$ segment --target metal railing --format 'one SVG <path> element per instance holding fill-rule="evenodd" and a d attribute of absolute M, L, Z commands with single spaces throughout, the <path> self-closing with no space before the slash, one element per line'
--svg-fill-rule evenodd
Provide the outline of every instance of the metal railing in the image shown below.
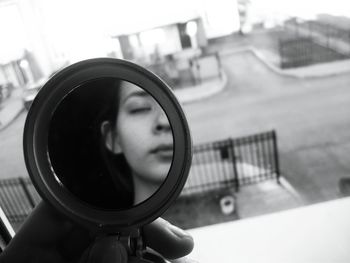
<path fill-rule="evenodd" d="M 279 39 L 279 51 L 281 59 L 281 68 L 287 68 L 303 66 L 323 62 L 325 62 L 350 58 L 350 29 L 344 29 L 331 24 L 320 21 L 308 21 L 294 18 L 286 21 L 284 27 L 285 32 L 289 32 L 290 36 L 287 38 L 283 38 Z"/>
<path fill-rule="evenodd" d="M 2 180 L 0 180 L 0 205 L 11 223 L 18 223 L 23 221 L 28 215 L 35 206 L 41 200 L 32 183 L 29 178 L 23 178 L 13 178 Z"/>
<path fill-rule="evenodd" d="M 186 195 L 219 189 L 232 188 L 237 192 L 241 186 L 255 183 L 269 179 L 274 179 L 279 180 L 280 174 L 276 134 L 275 130 L 267 132 L 235 139 L 229 139 L 200 145 L 194 146 L 192 165 L 190 171 L 186 184 L 181 195 Z"/>

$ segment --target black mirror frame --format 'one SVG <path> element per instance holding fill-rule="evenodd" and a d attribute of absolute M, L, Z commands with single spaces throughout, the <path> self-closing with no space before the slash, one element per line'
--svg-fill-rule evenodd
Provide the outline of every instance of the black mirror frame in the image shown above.
<path fill-rule="evenodd" d="M 149 71 L 131 62 L 123 60 L 110 58 L 96 58 L 82 61 L 69 66 L 56 74 L 45 84 L 36 97 L 28 113 L 25 124 L 23 138 L 24 156 L 27 169 L 35 187 L 43 199 L 73 220 L 90 228 L 94 228 L 103 232 L 118 231 L 140 227 L 158 218 L 171 204 L 179 195 L 187 179 L 192 160 L 192 143 L 188 124 L 183 111 L 175 96 L 166 83 Z M 148 199 L 132 208 L 125 210 L 105 210 L 90 206 L 72 195 L 59 181 L 53 171 L 48 155 L 48 137 L 50 121 L 56 108 L 67 94 L 82 84 L 100 78 L 116 78 L 131 82 L 141 87 L 152 95 L 166 112 L 172 129 L 174 141 L 174 152 L 172 165 L 166 179 L 158 191 Z"/>

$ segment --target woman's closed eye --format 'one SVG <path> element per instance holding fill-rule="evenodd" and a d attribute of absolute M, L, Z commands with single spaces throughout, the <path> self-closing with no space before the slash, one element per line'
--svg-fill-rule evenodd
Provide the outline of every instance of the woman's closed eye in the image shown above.
<path fill-rule="evenodd" d="M 144 114 L 149 112 L 152 111 L 153 107 L 152 104 L 148 103 L 141 103 L 135 102 L 133 103 L 129 103 L 131 104 L 127 105 L 127 112 L 130 114 Z"/>

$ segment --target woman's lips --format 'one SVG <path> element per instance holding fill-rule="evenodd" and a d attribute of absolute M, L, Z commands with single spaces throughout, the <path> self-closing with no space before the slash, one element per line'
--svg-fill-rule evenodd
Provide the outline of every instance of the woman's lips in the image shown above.
<path fill-rule="evenodd" d="M 173 145 L 163 144 L 154 148 L 150 151 L 153 155 L 154 154 L 162 159 L 167 160 L 172 160 L 173 154 Z"/>

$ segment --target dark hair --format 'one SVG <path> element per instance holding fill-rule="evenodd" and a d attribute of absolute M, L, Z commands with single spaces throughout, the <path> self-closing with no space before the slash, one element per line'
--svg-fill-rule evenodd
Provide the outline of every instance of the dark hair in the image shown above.
<path fill-rule="evenodd" d="M 120 205 L 124 208 L 130 207 L 134 202 L 134 188 L 132 178 L 132 172 L 130 167 L 123 153 L 116 154 L 109 150 L 106 146 L 106 139 L 101 132 L 101 124 L 105 121 L 109 122 L 112 130 L 113 136 L 116 132 L 116 128 L 120 101 L 121 81 L 117 80 L 113 80 L 107 87 L 111 87 L 110 98 L 109 103 L 106 103 L 104 110 L 101 111 L 101 115 L 97 119 L 97 125 L 98 131 L 97 131 L 100 142 L 100 151 L 103 162 L 105 168 L 107 173 L 111 178 L 116 191 L 118 192 L 120 197 L 123 201 Z"/>
<path fill-rule="evenodd" d="M 51 119 L 48 144 L 50 161 L 57 176 L 66 188 L 72 193 L 80 199 L 96 207 L 106 209 L 122 209 L 130 207 L 134 201 L 134 189 L 130 168 L 123 154 L 115 154 L 108 150 L 105 143 L 105 139 L 101 131 L 101 126 L 104 121 L 109 121 L 112 127 L 115 127 L 118 113 L 120 94 L 120 80 L 111 78 L 105 78 L 88 82 L 75 89 L 62 100 Z"/>

